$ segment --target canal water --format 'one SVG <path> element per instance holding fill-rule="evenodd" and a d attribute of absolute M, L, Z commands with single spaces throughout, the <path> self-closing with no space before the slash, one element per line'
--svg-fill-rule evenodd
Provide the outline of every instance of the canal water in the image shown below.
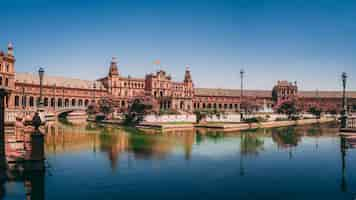
<path fill-rule="evenodd" d="M 356 149 L 344 148 L 337 133 L 337 128 L 334 124 L 268 129 L 223 134 L 219 132 L 203 130 L 182 132 L 178 131 L 165 133 L 141 132 L 129 128 L 107 127 L 99 127 L 95 125 L 75 126 L 60 124 L 53 124 L 46 128 L 45 146 L 47 167 L 45 173 L 29 174 L 25 180 L 14 177 L 2 184 L 0 192 L 3 199 L 25 199 L 30 196 L 34 199 L 46 199 L 50 200 L 71 199 L 205 199 L 356 199 Z M 351 143 L 345 146 L 351 147 Z"/>

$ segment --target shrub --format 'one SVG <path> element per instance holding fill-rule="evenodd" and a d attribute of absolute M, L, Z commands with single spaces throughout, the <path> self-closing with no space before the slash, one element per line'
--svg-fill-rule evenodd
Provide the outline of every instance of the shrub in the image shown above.
<path fill-rule="evenodd" d="M 260 117 L 253 117 L 251 118 L 247 118 L 243 119 L 244 122 L 249 123 L 258 123 L 266 121 L 264 118 Z"/>

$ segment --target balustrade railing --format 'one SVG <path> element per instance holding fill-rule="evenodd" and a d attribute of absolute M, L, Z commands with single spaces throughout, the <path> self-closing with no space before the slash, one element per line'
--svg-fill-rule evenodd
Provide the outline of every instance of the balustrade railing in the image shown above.
<path fill-rule="evenodd" d="M 20 109 L 6 109 L 5 112 L 5 122 L 15 122 L 17 116 L 24 117 L 28 115 L 32 116 L 36 111 L 38 109 L 35 107 L 31 109 L 24 109 L 26 110 Z M 46 107 L 44 107 L 45 111 L 45 112 L 50 113 L 60 112 L 68 110 L 84 110 L 87 108 L 84 106 L 67 106 L 65 107 L 56 107 L 55 109 Z"/>
<path fill-rule="evenodd" d="M 356 116 L 350 116 L 352 117 L 348 117 L 347 122 L 347 128 L 356 128 Z"/>
<path fill-rule="evenodd" d="M 29 115 L 30 115 L 30 116 L 34 114 L 35 110 L 24 110 L 10 109 L 6 109 L 5 112 L 5 122 L 14 122 L 16 121 L 16 117 L 20 116 L 23 117 Z"/>

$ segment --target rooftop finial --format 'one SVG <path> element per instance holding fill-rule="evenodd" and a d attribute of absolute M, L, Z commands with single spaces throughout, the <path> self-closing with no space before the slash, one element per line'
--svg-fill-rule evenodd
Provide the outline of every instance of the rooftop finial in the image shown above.
<path fill-rule="evenodd" d="M 13 49 L 13 45 L 10 41 L 8 44 L 8 49 Z"/>
<path fill-rule="evenodd" d="M 184 66 L 186 67 L 186 71 L 190 71 L 190 66 L 191 65 L 187 64 Z"/>
<path fill-rule="evenodd" d="M 11 42 L 9 42 L 8 45 L 8 55 L 13 56 L 13 46 Z"/>
<path fill-rule="evenodd" d="M 117 63 L 117 57 L 114 56 L 114 58 L 113 56 L 111 62 L 113 63 Z"/>
<path fill-rule="evenodd" d="M 119 75 L 118 67 L 117 63 L 117 59 L 116 57 L 112 57 L 112 59 L 110 65 L 109 74 L 110 76 L 115 75 Z"/>

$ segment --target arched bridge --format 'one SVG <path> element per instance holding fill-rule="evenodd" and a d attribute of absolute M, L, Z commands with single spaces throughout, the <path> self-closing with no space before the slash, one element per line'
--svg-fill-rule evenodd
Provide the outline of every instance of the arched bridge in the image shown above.
<path fill-rule="evenodd" d="M 47 116 L 56 118 L 60 115 L 66 113 L 68 113 L 76 111 L 81 111 L 85 112 L 87 108 L 82 106 L 77 106 L 79 107 L 63 107 L 54 109 L 44 108 L 44 115 Z M 23 117 L 28 115 L 32 117 L 37 110 L 38 109 L 28 109 L 24 110 L 18 109 L 7 109 L 5 113 L 5 121 L 8 122 L 15 122 L 17 116 Z"/>
<path fill-rule="evenodd" d="M 68 113 L 76 111 L 81 111 L 85 112 L 86 110 L 86 108 L 84 107 L 66 107 L 57 109 L 53 112 L 51 113 L 54 113 L 55 116 L 58 116 L 65 113 Z"/>

